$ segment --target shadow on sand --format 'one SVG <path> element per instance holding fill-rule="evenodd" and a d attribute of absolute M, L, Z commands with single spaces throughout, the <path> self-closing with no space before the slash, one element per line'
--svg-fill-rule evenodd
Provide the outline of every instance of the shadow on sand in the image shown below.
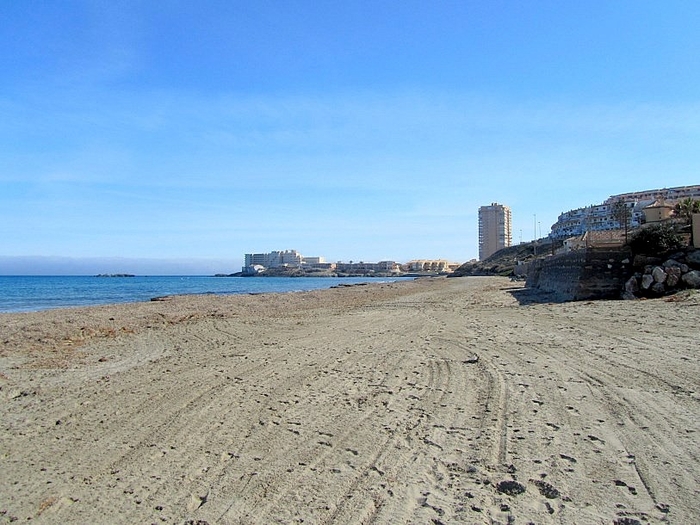
<path fill-rule="evenodd" d="M 554 292 L 546 292 L 532 288 L 520 287 L 512 287 L 510 288 L 504 288 L 503 290 L 510 293 L 519 303 L 521 305 L 543 304 L 550 303 L 564 303 L 572 300 L 561 294 Z"/>

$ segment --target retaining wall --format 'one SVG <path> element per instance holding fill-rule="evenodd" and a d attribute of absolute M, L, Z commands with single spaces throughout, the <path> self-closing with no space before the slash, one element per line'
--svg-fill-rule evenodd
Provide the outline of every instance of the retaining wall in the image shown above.
<path fill-rule="evenodd" d="M 556 294 L 558 300 L 581 300 L 611 298 L 620 298 L 625 282 L 632 273 L 630 251 L 619 249 L 588 248 L 563 254 L 546 257 L 538 260 L 533 263 L 527 278 L 527 287 L 550 293 Z"/>

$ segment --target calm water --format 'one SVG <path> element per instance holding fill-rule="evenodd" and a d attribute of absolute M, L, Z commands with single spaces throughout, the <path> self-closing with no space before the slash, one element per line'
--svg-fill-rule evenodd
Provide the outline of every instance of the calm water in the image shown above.
<path fill-rule="evenodd" d="M 190 276 L 148 276 L 126 277 L 58 276 L 0 276 L 0 312 L 12 312 L 35 311 L 54 308 L 146 301 L 155 297 L 177 294 L 237 294 L 302 291 L 327 288 L 340 284 L 347 284 L 363 282 L 385 282 L 399 280 L 392 278 L 253 278 Z"/>

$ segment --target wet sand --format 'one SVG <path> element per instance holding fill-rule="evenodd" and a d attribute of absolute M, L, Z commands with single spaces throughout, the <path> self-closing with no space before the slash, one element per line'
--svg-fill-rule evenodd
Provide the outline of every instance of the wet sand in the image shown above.
<path fill-rule="evenodd" d="M 156 302 L 20 314 L 0 314 L 0 523 L 162 523 L 449 524 L 613 524 L 700 523 L 700 364 L 700 301 L 696 295 L 667 300 L 558 303 L 531 294 L 505 279 L 469 277 L 361 286 L 292 294 L 175 297 Z"/>

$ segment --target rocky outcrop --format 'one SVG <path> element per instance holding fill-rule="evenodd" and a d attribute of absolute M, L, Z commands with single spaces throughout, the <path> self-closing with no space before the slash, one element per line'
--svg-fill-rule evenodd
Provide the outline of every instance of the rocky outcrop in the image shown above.
<path fill-rule="evenodd" d="M 689 250 L 685 252 L 679 252 L 666 258 L 635 257 L 634 262 L 635 273 L 624 284 L 623 298 L 632 299 L 643 297 L 658 297 L 675 293 L 684 289 L 700 289 L 700 250 Z"/>
<path fill-rule="evenodd" d="M 462 265 L 453 272 L 449 277 L 476 276 L 494 275 L 503 276 L 519 276 L 525 273 L 524 269 L 540 255 L 553 252 L 562 245 L 562 241 L 552 241 L 548 239 L 540 239 L 540 240 L 501 249 L 484 260 L 467 262 Z"/>

